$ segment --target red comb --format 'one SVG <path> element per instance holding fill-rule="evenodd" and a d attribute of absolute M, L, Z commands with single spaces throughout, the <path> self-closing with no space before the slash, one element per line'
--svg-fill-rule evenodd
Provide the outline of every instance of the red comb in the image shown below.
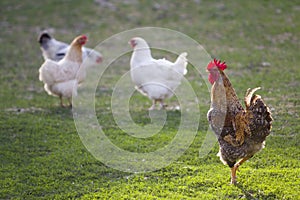
<path fill-rule="evenodd" d="M 87 36 L 86 35 L 82 35 L 81 38 L 86 40 L 87 38 Z"/>
<path fill-rule="evenodd" d="M 225 62 L 221 62 L 220 60 L 215 59 L 209 63 L 207 67 L 207 70 L 209 70 L 216 66 L 221 70 L 223 71 L 224 70 L 228 67 L 227 66 Z"/>

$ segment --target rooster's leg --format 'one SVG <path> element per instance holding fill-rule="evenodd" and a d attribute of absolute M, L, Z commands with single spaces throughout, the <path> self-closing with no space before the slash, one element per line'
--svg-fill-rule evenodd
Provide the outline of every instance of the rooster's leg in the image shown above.
<path fill-rule="evenodd" d="M 248 159 L 252 157 L 253 156 L 247 156 L 249 157 L 245 157 L 243 158 L 234 165 L 231 169 L 231 184 L 235 184 L 237 183 L 236 180 L 236 171 L 238 170 L 239 166 L 243 165 L 241 164 L 243 163 L 248 160 Z"/>
<path fill-rule="evenodd" d="M 234 185 L 237 183 L 236 180 L 236 173 L 237 167 L 233 166 L 231 169 L 231 184 L 235 184 Z"/>
<path fill-rule="evenodd" d="M 247 156 L 249 157 L 245 157 L 243 158 L 233 166 L 237 168 L 240 166 L 241 164 L 242 166 L 242 162 L 243 163 L 248 160 L 248 159 L 252 157 L 253 156 Z"/>

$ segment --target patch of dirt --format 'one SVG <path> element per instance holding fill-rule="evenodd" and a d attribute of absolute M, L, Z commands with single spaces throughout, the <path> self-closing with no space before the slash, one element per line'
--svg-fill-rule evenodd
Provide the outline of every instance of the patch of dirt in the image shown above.
<path fill-rule="evenodd" d="M 28 113 L 44 112 L 46 111 L 45 109 L 33 107 L 27 108 L 18 108 L 14 107 L 12 108 L 8 108 L 4 110 L 7 112 L 12 112 L 17 114 Z"/>
<path fill-rule="evenodd" d="M 286 32 L 273 36 L 269 36 L 266 38 L 274 44 L 282 44 L 286 42 L 286 41 L 290 41 L 294 43 L 299 41 L 298 40 L 297 37 L 292 34 L 293 33 L 287 32 Z"/>

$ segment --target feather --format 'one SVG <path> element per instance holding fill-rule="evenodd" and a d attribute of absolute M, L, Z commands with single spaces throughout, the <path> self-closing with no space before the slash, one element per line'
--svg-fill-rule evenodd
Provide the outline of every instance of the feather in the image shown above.
<path fill-rule="evenodd" d="M 43 56 L 45 60 L 50 59 L 55 61 L 59 61 L 63 59 L 67 52 L 69 51 L 70 45 L 64 42 L 60 41 L 57 40 L 46 31 L 44 31 L 39 35 L 38 40 Z M 83 47 L 82 48 L 82 58 L 88 65 L 89 66 L 101 63 L 102 61 L 102 54 L 95 50 L 89 48 Z"/>
<path fill-rule="evenodd" d="M 245 105 L 247 110 L 248 110 L 252 101 L 251 98 L 252 100 L 253 94 L 258 90 L 262 88 L 258 87 L 253 89 L 249 88 L 248 88 L 244 98 Z"/>

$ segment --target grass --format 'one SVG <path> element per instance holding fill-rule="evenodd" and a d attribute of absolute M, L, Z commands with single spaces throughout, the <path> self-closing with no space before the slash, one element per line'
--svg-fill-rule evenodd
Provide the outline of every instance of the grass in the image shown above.
<path fill-rule="evenodd" d="M 0 40 L 1 101 L 0 110 L 0 146 L 1 176 L 0 199 L 142 199 L 300 199 L 299 137 L 300 127 L 299 122 L 300 76 L 299 61 L 300 4 L 296 1 L 220 1 L 166 1 L 162 2 L 140 1 L 110 1 L 113 6 L 108 4 L 100 5 L 92 1 L 25 1 L 3 0 L 0 4 L 1 25 Z M 166 167 L 153 172 L 139 173 L 124 172 L 108 167 L 94 158 L 84 146 L 77 133 L 71 111 L 58 107 L 58 99 L 47 95 L 38 79 L 38 69 L 43 61 L 36 39 L 40 29 L 51 28 L 55 31 L 55 37 L 64 41 L 71 41 L 75 35 L 83 33 L 88 34 L 90 47 L 114 34 L 134 27 L 155 26 L 168 28 L 183 32 L 199 42 L 213 56 L 227 61 L 229 67 L 227 71 L 240 99 L 248 87 L 262 86 L 261 94 L 273 112 L 274 122 L 272 133 L 267 139 L 266 148 L 242 166 L 238 174 L 239 186 L 229 186 L 229 168 L 223 165 L 216 156 L 218 149 L 216 144 L 207 156 L 199 158 L 199 150 L 206 132 L 207 124 L 205 117 L 200 118 L 198 134 L 183 155 Z M 176 134 L 180 112 L 168 111 L 167 124 L 159 134 L 147 139 L 138 139 L 130 136 L 120 130 L 114 121 L 110 108 L 110 97 L 113 90 L 113 86 L 129 63 L 123 63 L 123 69 L 107 71 L 107 81 L 100 83 L 96 95 L 96 112 L 99 122 L 113 143 L 133 152 L 150 152 L 168 143 Z M 136 92 L 132 97 L 131 112 L 133 120 L 142 125 L 148 124 L 150 120 L 145 109 L 151 105 L 147 99 Z M 199 92 L 204 88 L 198 84 L 203 82 L 202 78 L 193 73 L 193 67 L 189 66 L 188 80 Z M 198 96 L 208 101 L 200 104 L 201 117 L 205 116 L 209 106 L 209 93 L 205 91 Z M 174 98 L 167 103 L 173 104 Z"/>

